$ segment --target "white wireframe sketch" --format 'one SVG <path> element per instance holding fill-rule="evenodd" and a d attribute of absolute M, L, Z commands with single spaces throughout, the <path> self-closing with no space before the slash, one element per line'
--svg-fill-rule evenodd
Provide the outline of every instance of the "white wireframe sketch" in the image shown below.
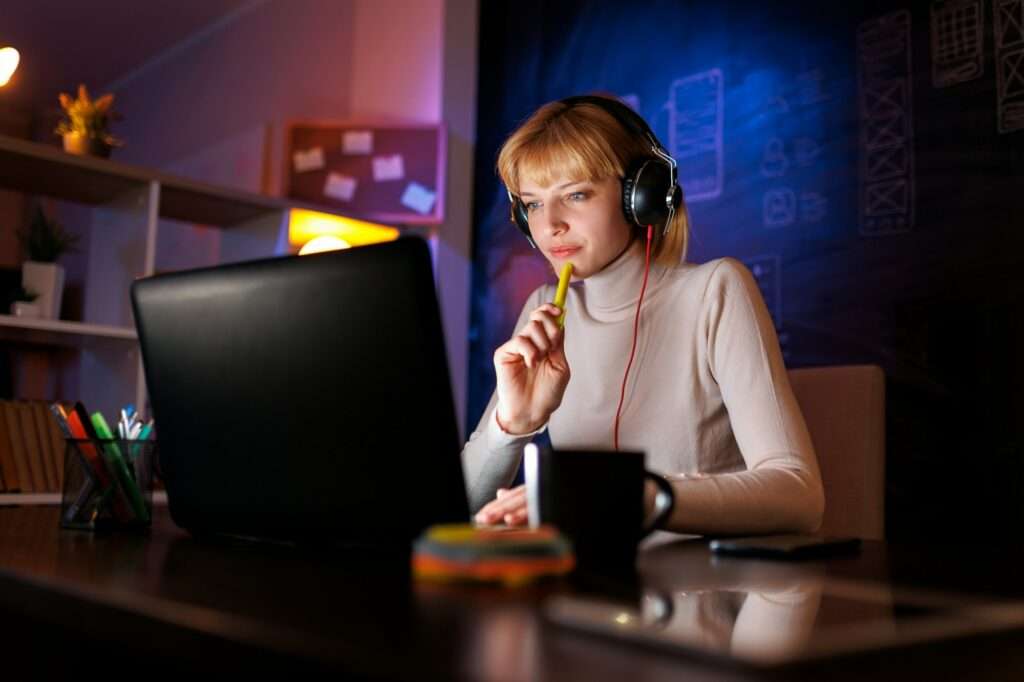
<path fill-rule="evenodd" d="M 821 146 L 815 139 L 807 137 L 799 137 L 794 140 L 794 159 L 797 166 L 805 167 L 814 164 L 820 156 L 821 152 Z"/>
<path fill-rule="evenodd" d="M 820 222 L 826 218 L 828 213 L 828 199 L 824 196 L 817 192 L 809 191 L 805 191 L 800 194 L 800 210 L 801 222 L 807 224 Z"/>
<path fill-rule="evenodd" d="M 772 137 L 767 142 L 762 156 L 761 171 L 762 176 L 772 178 L 784 176 L 790 165 L 789 159 L 786 154 L 784 142 L 779 137 Z"/>
<path fill-rule="evenodd" d="M 1024 0 L 995 0 L 994 10 L 995 26 L 995 50 L 997 81 L 997 128 L 999 133 L 1004 134 L 1024 129 Z"/>
<path fill-rule="evenodd" d="M 915 213 L 915 186 L 912 121 L 910 11 L 901 10 L 865 22 L 858 28 L 857 43 L 860 131 L 860 231 L 862 235 L 876 236 L 905 232 L 913 228 Z"/>
<path fill-rule="evenodd" d="M 931 4 L 931 30 L 932 80 L 934 88 L 943 88 L 978 78 L 984 74 L 983 48 L 984 22 L 984 0 L 937 0 Z"/>
<path fill-rule="evenodd" d="M 765 254 L 742 259 L 742 261 L 751 272 L 759 288 L 774 322 L 776 329 L 780 329 L 783 323 L 782 310 L 781 261 L 780 254 Z"/>
<path fill-rule="evenodd" d="M 716 199 L 721 195 L 723 187 L 723 151 L 724 105 L 723 77 L 720 69 L 716 68 L 676 80 L 670 86 L 667 106 L 669 113 L 669 151 L 679 164 L 679 178 L 688 202 Z"/>
<path fill-rule="evenodd" d="M 792 189 L 784 188 L 774 188 L 766 191 L 763 197 L 763 223 L 766 228 L 777 228 L 790 226 L 796 222 L 798 210 L 796 196 Z"/>

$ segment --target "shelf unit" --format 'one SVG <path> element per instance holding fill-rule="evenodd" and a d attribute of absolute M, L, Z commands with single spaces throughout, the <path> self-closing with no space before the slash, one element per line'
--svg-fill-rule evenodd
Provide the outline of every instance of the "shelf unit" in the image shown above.
<path fill-rule="evenodd" d="M 0 494 L 0 507 L 21 506 L 59 506 L 61 503 L 61 493 L 15 493 L 13 494 Z M 167 504 L 167 498 L 166 491 L 161 490 L 153 491 L 153 499 L 152 501 L 155 506 Z"/>
<path fill-rule="evenodd" d="M 69 350 L 77 356 L 71 384 L 61 384 L 59 399 L 82 399 L 88 407 L 112 415 L 126 402 L 132 401 L 141 408 L 147 404 L 141 358 L 130 307 L 129 286 L 134 279 L 167 270 L 248 260 L 286 253 L 288 210 L 297 207 L 331 213 L 330 209 L 215 186 L 111 160 L 70 155 L 55 147 L 0 135 L 0 188 L 68 202 L 76 224 L 84 224 L 88 235 L 87 264 L 83 282 L 82 320 L 42 320 L 0 315 L 0 343 Z M 188 230 L 203 232 L 205 249 L 199 261 L 182 263 L 181 253 L 196 233 Z M 52 496 L 0 494 L 0 504 L 25 503 L 37 497 L 53 502 Z"/>

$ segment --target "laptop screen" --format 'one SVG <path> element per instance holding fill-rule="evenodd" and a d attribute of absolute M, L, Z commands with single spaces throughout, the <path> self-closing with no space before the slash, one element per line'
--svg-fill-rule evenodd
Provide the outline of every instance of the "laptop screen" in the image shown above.
<path fill-rule="evenodd" d="M 394 242 L 310 256 L 279 258 L 155 276 L 134 283 L 132 299 L 172 517 L 178 525 L 194 531 L 302 540 L 380 544 L 405 543 L 431 523 L 469 519 L 445 349 L 428 248 L 421 239 L 404 238 Z"/>

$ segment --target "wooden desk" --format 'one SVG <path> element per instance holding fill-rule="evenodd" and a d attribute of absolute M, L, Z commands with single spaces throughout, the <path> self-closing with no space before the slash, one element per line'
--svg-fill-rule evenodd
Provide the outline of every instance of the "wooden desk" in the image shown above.
<path fill-rule="evenodd" d="M 339 671 L 355 677 L 414 679 L 488 679 L 655 680 L 764 678 L 750 669 L 629 646 L 552 626 L 540 616 L 543 597 L 574 590 L 564 582 L 517 590 L 429 585 L 411 582 L 405 561 L 381 558 L 363 560 L 304 548 L 200 543 L 173 526 L 165 507 L 158 507 L 150 535 L 100 535 L 59 529 L 56 507 L 0 508 L 0 647 L 5 671 L 80 672 L 88 664 L 105 671 L 105 660 L 152 674 L 208 670 L 235 675 Z M 868 542 L 859 556 L 796 564 L 741 561 L 713 561 L 703 540 L 674 543 L 645 553 L 638 562 L 641 581 L 680 594 L 714 585 L 852 580 L 1013 597 L 1024 597 L 1024 585 L 1017 576 L 1024 557 L 1021 551 L 938 548 L 925 552 Z M 1024 637 L 1009 633 L 814 664 L 786 671 L 785 679 L 897 679 L 1019 679 L 1024 673 Z"/>

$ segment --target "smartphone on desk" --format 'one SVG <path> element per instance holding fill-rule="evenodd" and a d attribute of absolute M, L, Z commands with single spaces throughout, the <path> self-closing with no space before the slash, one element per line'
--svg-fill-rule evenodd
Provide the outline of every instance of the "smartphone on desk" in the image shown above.
<path fill-rule="evenodd" d="M 851 537 L 820 536 L 808 535 L 771 535 L 755 537 L 725 538 L 711 540 L 709 547 L 716 555 L 740 557 L 775 559 L 789 559 L 822 558 L 835 555 L 854 553 L 860 548 L 861 538 Z"/>

